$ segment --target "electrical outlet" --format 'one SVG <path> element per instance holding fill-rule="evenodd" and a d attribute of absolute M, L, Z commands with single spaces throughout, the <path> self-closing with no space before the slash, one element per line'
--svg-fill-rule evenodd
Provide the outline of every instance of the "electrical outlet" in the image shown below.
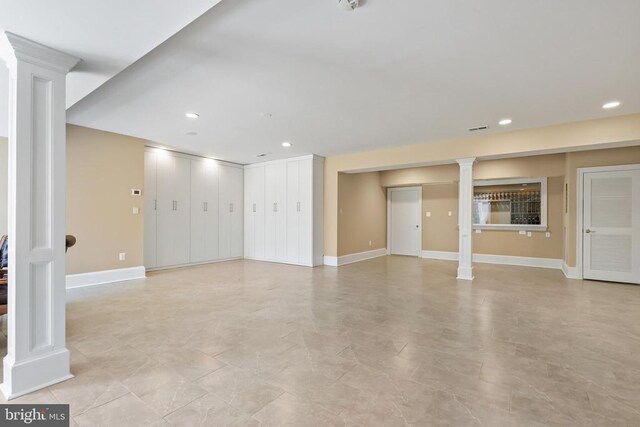
<path fill-rule="evenodd" d="M 452 215 L 452 211 L 448 211 L 448 216 L 451 217 Z"/>
<path fill-rule="evenodd" d="M 137 207 L 133 207 L 132 212 L 135 215 L 139 214 L 139 208 Z"/>
<path fill-rule="evenodd" d="M 526 231 L 522 230 L 520 230 L 519 233 L 521 235 L 526 235 Z"/>
<path fill-rule="evenodd" d="M 545 235 L 546 238 L 550 238 L 551 237 L 551 233 L 550 232 L 546 232 Z"/>
<path fill-rule="evenodd" d="M 527 232 L 527 237 L 532 237 L 532 232 L 528 231 L 530 232 Z"/>
<path fill-rule="evenodd" d="M 121 261 L 125 261 L 126 257 L 126 253 L 119 253 L 119 260 Z"/>
<path fill-rule="evenodd" d="M 373 246 L 372 245 L 372 241 L 370 239 L 369 241 L 369 247 Z"/>
<path fill-rule="evenodd" d="M 431 212 L 429 211 L 427 212 L 426 213 L 426 217 L 431 217 Z"/>
<path fill-rule="evenodd" d="M 475 232 L 477 234 L 481 234 L 482 232 L 482 230 L 480 229 L 476 229 Z"/>

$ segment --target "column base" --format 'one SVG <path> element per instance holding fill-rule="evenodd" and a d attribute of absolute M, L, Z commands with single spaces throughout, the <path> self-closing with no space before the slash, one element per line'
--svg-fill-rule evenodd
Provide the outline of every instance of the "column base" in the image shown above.
<path fill-rule="evenodd" d="M 70 357 L 68 349 L 64 348 L 56 351 L 44 354 L 38 357 L 16 363 L 7 356 L 3 359 L 4 371 L 4 382 L 0 385 L 0 389 L 7 400 L 13 399 L 32 392 L 69 379 L 74 377 L 69 371 L 70 361 Z"/>
<path fill-rule="evenodd" d="M 457 279 L 462 280 L 472 280 L 474 279 L 473 272 L 473 267 L 458 267 Z"/>

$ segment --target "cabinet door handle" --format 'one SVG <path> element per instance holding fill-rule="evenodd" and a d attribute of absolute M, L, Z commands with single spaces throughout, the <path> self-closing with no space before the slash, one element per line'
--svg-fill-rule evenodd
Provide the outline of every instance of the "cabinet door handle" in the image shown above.
<path fill-rule="evenodd" d="M 230 203 L 229 208 L 229 212 L 232 213 L 233 213 L 233 203 Z"/>
<path fill-rule="evenodd" d="M 157 210 L 157 199 L 154 199 L 154 210 Z"/>
<path fill-rule="evenodd" d="M 255 214 L 256 210 L 256 205 L 254 202 L 253 207 L 253 211 Z"/>
<path fill-rule="evenodd" d="M 273 212 L 277 212 L 277 203 L 274 202 L 273 205 Z"/>
<path fill-rule="evenodd" d="M 208 212 L 208 202 L 203 202 L 203 208 L 204 212 Z"/>
<path fill-rule="evenodd" d="M 178 201 L 176 201 L 178 200 L 174 201 L 175 205 L 175 209 L 177 212 L 178 208 Z"/>
<path fill-rule="evenodd" d="M 297 212 L 300 212 L 300 209 L 301 205 L 299 201 L 297 203 Z"/>

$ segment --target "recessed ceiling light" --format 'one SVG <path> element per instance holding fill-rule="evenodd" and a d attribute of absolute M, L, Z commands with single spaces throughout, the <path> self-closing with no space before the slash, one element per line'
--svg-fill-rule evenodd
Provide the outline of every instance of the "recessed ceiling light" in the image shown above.
<path fill-rule="evenodd" d="M 498 122 L 500 124 L 498 125 L 505 126 L 510 125 L 512 122 L 512 120 L 507 118 L 503 119 Z"/>
<path fill-rule="evenodd" d="M 606 103 L 601 107 L 604 109 L 611 109 L 616 108 L 622 104 L 618 101 L 612 101 Z"/>
<path fill-rule="evenodd" d="M 281 145 L 286 148 L 288 148 L 292 146 L 293 145 L 289 142 L 285 141 L 284 143 L 283 141 Z"/>
<path fill-rule="evenodd" d="M 199 118 L 199 114 L 198 114 L 194 112 L 189 112 L 185 113 L 186 118 L 195 119 Z"/>

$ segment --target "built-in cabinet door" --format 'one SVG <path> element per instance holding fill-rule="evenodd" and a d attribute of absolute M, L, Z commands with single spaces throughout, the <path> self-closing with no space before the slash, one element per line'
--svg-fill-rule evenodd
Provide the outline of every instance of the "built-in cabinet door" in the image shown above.
<path fill-rule="evenodd" d="M 157 266 L 156 253 L 157 216 L 156 214 L 157 192 L 157 153 L 146 152 L 144 164 L 144 256 L 144 264 L 146 268 L 153 268 Z"/>
<path fill-rule="evenodd" d="M 286 261 L 292 263 L 298 263 L 299 259 L 299 213 L 301 208 L 299 195 L 300 191 L 299 170 L 300 168 L 299 161 L 290 161 L 286 163 L 287 169 L 287 228 L 286 235 L 287 241 L 286 246 L 287 252 Z"/>
<path fill-rule="evenodd" d="M 245 202 L 244 206 L 245 218 L 245 246 L 244 244 L 245 257 L 255 259 L 264 259 L 265 255 L 264 232 L 264 191 L 265 187 L 264 178 L 264 166 L 246 168 L 245 173 Z"/>
<path fill-rule="evenodd" d="M 174 262 L 178 265 L 186 264 L 190 262 L 190 178 L 191 163 L 189 159 L 175 157 L 174 196 L 176 203 L 175 209 L 174 234 Z"/>
<path fill-rule="evenodd" d="M 243 214 L 243 170 L 239 168 L 229 166 L 219 165 L 219 199 L 220 203 L 219 208 L 219 258 L 223 259 L 241 257 L 243 254 L 243 225 L 244 221 Z"/>
<path fill-rule="evenodd" d="M 285 261 L 287 256 L 287 242 L 286 238 L 287 218 L 286 214 L 287 190 L 287 183 L 286 179 L 287 171 L 287 165 L 284 163 L 270 164 L 265 166 L 265 259 L 275 261 Z"/>
<path fill-rule="evenodd" d="M 157 154 L 157 238 L 157 266 L 165 266 L 174 264 L 173 259 L 173 234 L 175 200 L 173 196 L 173 184 L 174 164 L 173 157 L 165 154 Z"/>
<path fill-rule="evenodd" d="M 312 189 L 313 179 L 313 164 L 311 159 L 287 162 L 287 262 L 309 265 L 313 263 L 312 257 L 313 221 L 312 211 L 313 207 Z"/>
<path fill-rule="evenodd" d="M 298 228 L 297 232 L 298 240 L 298 263 L 305 265 L 313 265 L 313 170 L 313 159 L 306 159 L 299 161 L 299 190 L 298 195 L 299 199 L 298 210 Z"/>
<path fill-rule="evenodd" d="M 244 178 L 243 169 L 233 167 L 230 172 L 231 180 L 231 217 L 230 221 L 231 227 L 230 249 L 231 257 L 236 258 L 243 256 L 244 215 L 243 204 L 243 182 Z"/>
<path fill-rule="evenodd" d="M 210 159 L 191 160 L 191 262 L 203 262 L 215 260 L 218 256 L 218 165 Z"/>
<path fill-rule="evenodd" d="M 190 259 L 190 160 L 183 158 L 166 155 L 157 155 L 157 231 L 156 235 L 157 259 L 157 266 L 179 265 L 189 263 Z"/>

